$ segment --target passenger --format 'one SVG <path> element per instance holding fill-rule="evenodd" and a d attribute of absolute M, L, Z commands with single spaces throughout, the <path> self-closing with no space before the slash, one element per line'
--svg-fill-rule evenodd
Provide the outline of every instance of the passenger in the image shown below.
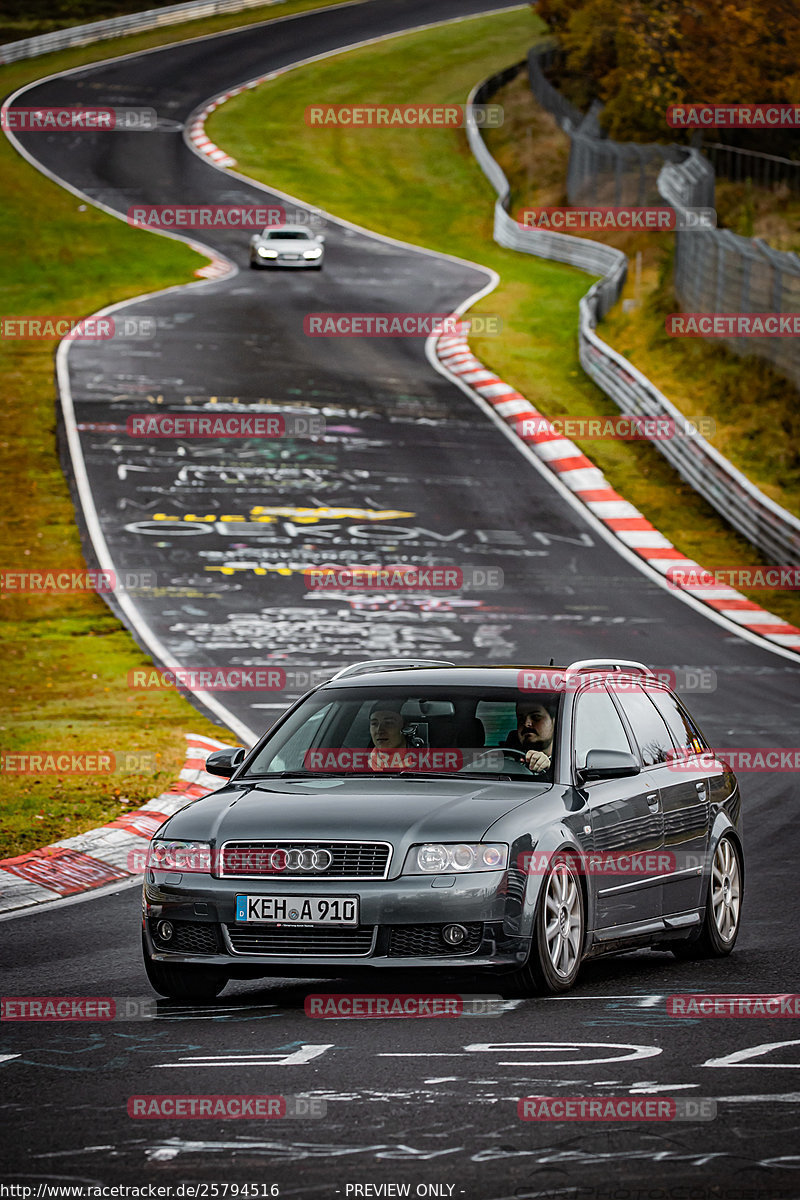
<path fill-rule="evenodd" d="M 369 726 L 371 739 L 373 746 L 369 756 L 369 765 L 372 770 L 401 769 L 408 765 L 406 761 L 407 756 L 397 752 L 408 747 L 409 743 L 403 731 L 404 724 L 400 701 L 377 701 L 370 710 Z"/>

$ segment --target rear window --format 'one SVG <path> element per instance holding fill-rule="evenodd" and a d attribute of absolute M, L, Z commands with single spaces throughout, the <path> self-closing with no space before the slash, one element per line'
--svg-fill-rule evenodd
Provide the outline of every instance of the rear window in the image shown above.
<path fill-rule="evenodd" d="M 309 240 L 310 234 L 305 231 L 289 231 L 273 230 L 265 233 L 266 240 Z"/>

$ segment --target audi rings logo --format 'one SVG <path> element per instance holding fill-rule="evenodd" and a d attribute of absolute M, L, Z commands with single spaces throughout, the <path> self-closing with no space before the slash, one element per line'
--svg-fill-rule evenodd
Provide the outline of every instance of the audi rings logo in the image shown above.
<path fill-rule="evenodd" d="M 324 872 L 330 867 L 333 861 L 333 854 L 328 849 L 302 849 L 293 847 L 288 849 L 280 849 L 273 851 L 270 857 L 270 866 L 274 871 L 313 872 Z"/>

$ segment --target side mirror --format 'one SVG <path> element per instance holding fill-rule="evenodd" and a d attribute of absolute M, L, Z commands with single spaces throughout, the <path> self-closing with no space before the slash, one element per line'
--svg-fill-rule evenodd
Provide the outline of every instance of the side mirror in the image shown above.
<path fill-rule="evenodd" d="M 586 765 L 578 771 L 578 776 L 581 782 L 593 780 L 610 779 L 634 776 L 640 774 L 640 765 L 631 753 L 610 750 L 594 749 L 587 752 Z"/>
<path fill-rule="evenodd" d="M 324 234 L 320 233 L 318 233 L 314 235 L 319 242 L 325 242 L 326 239 Z"/>
<path fill-rule="evenodd" d="M 218 750 L 209 755 L 206 761 L 205 770 L 210 774 L 228 778 L 232 776 L 244 760 L 246 750 L 242 747 L 233 747 Z"/>

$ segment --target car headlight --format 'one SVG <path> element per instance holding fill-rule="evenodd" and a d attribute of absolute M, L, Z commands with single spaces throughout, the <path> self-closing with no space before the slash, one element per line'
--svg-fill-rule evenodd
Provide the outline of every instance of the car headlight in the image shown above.
<path fill-rule="evenodd" d="M 154 839 L 149 844 L 146 867 L 160 870 L 210 873 L 212 856 L 210 844 L 206 842 L 190 841 L 181 841 L 169 839 Z"/>
<path fill-rule="evenodd" d="M 270 250 L 264 247 L 260 246 L 257 249 L 257 253 L 260 257 L 271 258 L 278 258 L 278 252 L 274 250 Z"/>
<path fill-rule="evenodd" d="M 508 862 L 508 846 L 504 844 L 470 843 L 447 844 L 429 843 L 413 847 L 409 850 L 403 874 L 423 874 L 462 873 L 480 871 L 492 871 L 505 869 Z"/>
<path fill-rule="evenodd" d="M 313 249 L 309 250 L 303 252 L 304 259 L 316 259 L 322 256 L 322 249 L 318 247 Z"/>

